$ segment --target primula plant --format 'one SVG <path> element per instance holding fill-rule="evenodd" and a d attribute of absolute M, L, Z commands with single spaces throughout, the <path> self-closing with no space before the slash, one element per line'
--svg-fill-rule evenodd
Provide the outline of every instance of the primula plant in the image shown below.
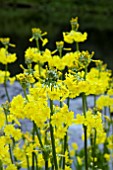
<path fill-rule="evenodd" d="M 81 33 L 79 30 L 78 17 L 70 19 L 71 29 L 69 32 L 63 32 L 63 40 L 56 42 L 56 49 L 52 51 L 49 49 L 42 50 L 42 48 L 48 42 L 48 38 L 43 38 L 47 33 L 42 31 L 38 28 L 32 28 L 32 37 L 29 39 L 31 43 L 35 41 L 37 46 L 33 47 L 28 47 L 25 52 L 25 57 L 26 69 L 21 65 L 22 70 L 23 72 L 12 77 L 10 77 L 10 73 L 8 70 L 8 65 L 16 60 L 16 54 L 10 54 L 8 47 L 10 46 L 14 47 L 9 38 L 0 38 L 0 42 L 4 46 L 0 48 L 0 61 L 4 66 L 4 70 L 0 70 L 0 83 L 5 85 L 4 86 L 7 98 L 7 102 L 0 106 L 0 170 L 17 170 L 21 169 L 34 170 L 69 170 L 73 169 L 80 170 L 98 170 L 96 169 L 107 170 L 111 169 L 109 165 L 110 160 L 113 168 L 113 101 L 113 80 L 112 73 L 102 61 L 93 59 L 94 52 L 84 51 L 80 51 L 78 44 L 84 42 L 87 38 L 87 33 Z M 77 126 L 80 125 L 83 129 L 83 134 L 81 134 L 81 139 L 84 143 L 84 146 L 81 150 L 74 140 L 70 145 L 68 132 L 71 125 Z M 10 98 L 7 87 L 7 83 L 9 80 L 12 84 L 15 80 L 19 82 L 23 90 L 23 95 L 19 94 L 11 99 Z M 82 113 L 77 113 L 76 116 L 70 107 L 70 99 L 75 99 L 78 97 L 82 98 Z M 23 120 L 25 125 L 27 119 L 32 124 L 32 128 L 23 132 L 21 123 Z M 94 105 L 91 109 L 88 104 L 87 99 L 90 95 L 94 96 Z M 71 48 L 65 48 L 65 43 L 75 44 L 75 50 L 71 50 Z M 95 67 L 89 67 L 92 62 L 94 63 Z M 57 106 L 55 103 L 57 100 Z"/>

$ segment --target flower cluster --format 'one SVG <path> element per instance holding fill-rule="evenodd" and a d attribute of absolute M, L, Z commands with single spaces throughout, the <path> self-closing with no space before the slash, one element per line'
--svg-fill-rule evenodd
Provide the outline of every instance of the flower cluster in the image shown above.
<path fill-rule="evenodd" d="M 71 170 L 74 165 L 76 170 L 83 169 L 108 169 L 108 165 L 107 162 L 111 160 L 113 149 L 113 135 L 110 129 L 113 129 L 113 82 L 112 73 L 102 61 L 93 59 L 94 53 L 87 50 L 79 50 L 79 43 L 84 42 L 87 38 L 87 33 L 82 33 L 78 30 L 79 26 L 77 17 L 71 19 L 71 30 L 68 32 L 63 32 L 63 40 L 56 42 L 56 49 L 52 51 L 48 49 L 42 50 L 48 41 L 48 38 L 43 38 L 47 33 L 37 28 L 32 28 L 32 36 L 30 39 L 31 43 L 33 40 L 37 43 L 35 47 L 28 47 L 25 51 L 24 59 L 25 57 L 26 69 L 21 64 L 20 66 L 24 72 L 19 74 L 12 78 L 8 69 L 9 64 L 16 61 L 16 54 L 11 54 L 8 50 L 8 46 L 15 46 L 10 43 L 10 38 L 0 38 L 0 41 L 4 47 L 0 47 L 0 61 L 4 66 L 4 70 L 0 70 L 0 84 L 4 84 L 6 94 L 8 101 L 0 106 L 0 170 L 16 170 L 22 168 L 29 169 L 62 170 Z M 81 137 L 84 143 L 84 148 L 80 151 L 78 145 L 73 141 L 70 146 L 68 132 L 69 128 L 72 124 L 75 126 L 80 125 L 83 130 Z M 12 83 L 15 79 L 19 82 L 23 89 L 24 95 L 19 94 L 10 101 L 10 99 L 7 88 L 7 82 L 9 79 Z M 78 97 L 82 97 L 82 112 L 76 114 L 70 110 L 70 100 Z M 29 130 L 23 131 L 21 121 L 28 122 L 33 126 Z M 90 109 L 87 100 L 88 95 L 94 96 L 94 106 Z M 65 43 L 75 44 L 75 50 L 71 50 L 71 48 L 65 48 Z M 93 62 L 95 66 L 91 68 L 88 66 Z M 103 151 L 100 147 L 100 144 L 103 145 Z"/>

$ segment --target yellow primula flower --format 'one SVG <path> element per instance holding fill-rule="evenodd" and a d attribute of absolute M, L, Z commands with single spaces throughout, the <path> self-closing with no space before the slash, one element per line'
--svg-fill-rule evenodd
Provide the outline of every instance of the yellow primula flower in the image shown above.
<path fill-rule="evenodd" d="M 23 109 L 24 111 L 24 105 L 25 99 L 21 96 L 23 95 L 18 95 L 14 97 L 13 98 L 11 102 L 11 104 L 9 110 L 12 115 L 14 115 L 14 117 L 16 117 L 18 119 L 24 119 L 25 118 L 24 115 L 25 117 L 24 113 Z"/>
<path fill-rule="evenodd" d="M 78 146 L 77 143 L 72 143 L 72 147 L 74 150 L 78 150 Z"/>
<path fill-rule="evenodd" d="M 14 164 L 9 164 L 6 168 L 5 170 L 17 170 L 17 166 Z"/>
<path fill-rule="evenodd" d="M 83 33 L 76 31 L 72 30 L 68 33 L 63 32 L 64 41 L 71 44 L 71 43 L 76 42 L 84 42 L 87 38 L 87 33 L 86 32 L 82 34 Z"/>
<path fill-rule="evenodd" d="M 14 138 L 16 142 L 17 141 L 20 140 L 22 136 L 22 133 L 20 129 L 16 129 L 12 124 L 9 124 L 5 126 L 4 131 L 4 132 L 6 136 L 10 136 Z"/>
<path fill-rule="evenodd" d="M 17 58 L 15 52 L 14 54 L 8 53 L 6 49 L 5 48 L 1 48 L 0 51 L 0 61 L 1 63 L 6 65 L 6 64 L 15 62 Z"/>
<path fill-rule="evenodd" d="M 110 154 L 106 153 L 104 154 L 104 158 L 108 161 L 110 161 Z"/>
<path fill-rule="evenodd" d="M 41 169 L 45 164 L 45 162 L 43 158 L 43 156 L 40 152 L 40 154 L 38 154 L 38 165 Z"/>
<path fill-rule="evenodd" d="M 9 80 L 11 85 L 15 82 L 16 78 L 17 77 L 9 77 Z"/>
<path fill-rule="evenodd" d="M 0 129 L 5 125 L 6 121 L 5 113 L 4 112 L 2 107 L 0 107 Z"/>
<path fill-rule="evenodd" d="M 47 38 L 43 39 L 42 37 L 46 35 L 48 33 L 46 32 L 42 33 L 42 30 L 39 28 L 32 28 L 32 36 L 29 40 L 30 42 L 34 40 L 34 38 L 37 42 L 39 39 L 42 41 L 42 46 L 47 45 L 45 44 L 49 41 L 48 40 Z M 38 47 L 39 49 L 39 46 Z"/>
<path fill-rule="evenodd" d="M 15 44 L 10 43 L 10 38 L 8 37 L 4 38 L 0 38 L 0 42 L 6 47 L 7 46 L 15 47 Z"/>
<path fill-rule="evenodd" d="M 75 120 L 74 118 L 73 123 L 78 124 L 83 124 L 85 120 L 85 117 L 83 115 L 79 114 L 77 114 Z"/>
<path fill-rule="evenodd" d="M 41 58 L 42 58 L 41 54 L 37 48 L 35 47 L 29 47 L 25 52 L 25 57 L 26 63 L 36 62 L 36 64 L 39 60 L 41 63 Z"/>
<path fill-rule="evenodd" d="M 4 136 L 0 136 L 0 160 L 1 160 L 3 164 L 7 165 L 11 163 L 11 161 L 9 151 L 9 146 L 10 145 L 6 144 L 6 140 Z"/>
<path fill-rule="evenodd" d="M 43 38 L 45 39 L 42 39 L 42 43 L 43 41 L 42 46 L 44 46 L 48 43 L 48 39 L 47 38 Z"/>
<path fill-rule="evenodd" d="M 82 159 L 82 157 L 81 159 L 78 155 L 76 158 L 77 158 L 77 161 L 79 165 L 82 165 L 83 164 Z"/>

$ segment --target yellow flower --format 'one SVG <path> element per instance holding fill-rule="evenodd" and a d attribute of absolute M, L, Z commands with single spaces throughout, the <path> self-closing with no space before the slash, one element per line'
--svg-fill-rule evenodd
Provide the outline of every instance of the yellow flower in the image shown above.
<path fill-rule="evenodd" d="M 24 119 L 24 115 L 25 116 L 23 111 L 24 107 L 24 97 L 23 99 L 22 95 L 18 95 L 14 97 L 11 102 L 11 107 L 9 109 L 11 114 L 13 115 L 18 119 Z"/>
<path fill-rule="evenodd" d="M 14 77 L 9 77 L 9 80 L 11 85 L 15 82 L 16 78 Z"/>
<path fill-rule="evenodd" d="M 105 153 L 104 156 L 104 158 L 108 161 L 110 161 L 110 154 Z"/>
<path fill-rule="evenodd" d="M 75 156 L 75 151 L 74 150 L 70 150 L 70 156 L 73 157 Z"/>
<path fill-rule="evenodd" d="M 9 46 L 8 45 L 12 47 L 15 47 L 15 45 L 10 43 L 10 38 L 8 37 L 6 38 L 0 38 L 1 43 L 5 46 Z"/>
<path fill-rule="evenodd" d="M 29 40 L 30 42 L 34 40 L 35 38 L 36 41 L 40 39 L 42 42 L 42 46 L 44 46 L 48 41 L 48 39 L 47 38 L 43 39 L 42 37 L 46 35 L 48 33 L 46 32 L 42 33 L 42 30 L 39 28 L 32 28 L 32 36 Z"/>
<path fill-rule="evenodd" d="M 43 156 L 40 152 L 40 154 L 38 154 L 38 166 L 41 168 L 44 166 L 45 162 L 43 158 Z"/>
<path fill-rule="evenodd" d="M 79 26 L 78 21 L 78 17 L 74 17 L 76 18 L 72 18 L 70 21 L 72 29 L 73 30 L 77 31 Z"/>
<path fill-rule="evenodd" d="M 77 158 L 77 161 L 79 165 L 82 165 L 82 157 L 81 159 L 78 155 L 76 158 Z"/>
<path fill-rule="evenodd" d="M 41 54 L 38 49 L 33 47 L 29 47 L 25 52 L 25 57 L 26 63 L 36 62 L 40 61 L 41 63 L 41 58 L 42 58 Z"/>
<path fill-rule="evenodd" d="M 47 38 L 43 38 L 45 39 L 42 39 L 42 43 L 43 41 L 42 46 L 44 46 L 48 43 L 48 39 Z"/>
<path fill-rule="evenodd" d="M 5 116 L 5 112 L 4 114 L 3 109 L 4 108 L 0 107 L 0 130 L 5 124 L 6 119 Z"/>
<path fill-rule="evenodd" d="M 77 143 L 72 143 L 72 147 L 74 150 L 78 150 L 78 146 Z"/>
<path fill-rule="evenodd" d="M 4 136 L 1 136 L 0 139 L 0 159 L 2 162 L 2 163 L 6 165 L 11 163 L 9 152 L 9 147 L 7 143 L 6 145 L 6 140 Z"/>
<path fill-rule="evenodd" d="M 79 114 L 77 114 L 75 119 L 72 121 L 76 124 L 83 124 L 85 120 L 84 116 Z"/>
<path fill-rule="evenodd" d="M 85 31 L 82 35 L 82 33 L 77 31 L 72 30 L 68 33 L 63 33 L 64 41 L 68 43 L 79 42 L 84 42 L 87 38 L 87 34 Z"/>
<path fill-rule="evenodd" d="M 6 64 L 15 62 L 17 58 L 15 53 L 13 54 L 8 53 L 6 49 L 5 48 L 1 48 L 0 51 L 0 61 L 2 64 Z"/>
<path fill-rule="evenodd" d="M 17 170 L 17 168 L 15 164 L 9 164 L 6 168 L 5 170 Z"/>
<path fill-rule="evenodd" d="M 69 166 L 65 165 L 65 170 L 71 170 L 73 169 Z"/>
<path fill-rule="evenodd" d="M 22 136 L 21 130 L 19 129 L 15 129 L 13 125 L 9 124 L 5 126 L 4 131 L 6 136 L 12 136 L 15 140 L 16 141 L 20 140 Z"/>

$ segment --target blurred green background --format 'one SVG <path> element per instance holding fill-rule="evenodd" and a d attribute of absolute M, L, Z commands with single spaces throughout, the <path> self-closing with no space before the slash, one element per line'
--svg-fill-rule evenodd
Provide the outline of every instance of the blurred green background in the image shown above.
<path fill-rule="evenodd" d="M 10 37 L 12 43 L 16 44 L 16 48 L 10 48 L 10 52 L 16 52 L 18 57 L 18 62 L 10 65 L 9 68 L 13 76 L 21 71 L 19 64 L 24 62 L 24 52 L 27 47 L 35 45 L 35 44 L 29 42 L 29 38 L 31 37 L 31 27 L 39 27 L 44 31 L 48 32 L 47 38 L 50 40 L 46 47 L 52 50 L 56 49 L 55 48 L 55 42 L 63 39 L 62 35 L 62 31 L 70 31 L 70 18 L 78 16 L 80 26 L 79 30 L 83 32 L 86 31 L 88 34 L 88 40 L 81 44 L 80 43 L 80 48 L 84 50 L 95 51 L 95 58 L 101 59 L 108 64 L 108 68 L 113 69 L 113 0 L 0 0 L 0 37 Z"/>

